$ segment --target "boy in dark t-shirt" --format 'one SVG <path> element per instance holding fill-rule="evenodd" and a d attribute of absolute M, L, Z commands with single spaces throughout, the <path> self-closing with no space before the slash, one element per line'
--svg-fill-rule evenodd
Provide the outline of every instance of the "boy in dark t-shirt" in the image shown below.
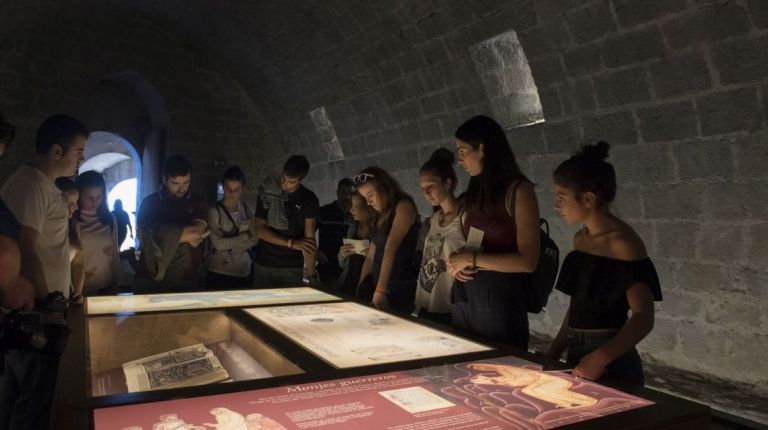
<path fill-rule="evenodd" d="M 317 220 L 318 226 L 318 255 L 323 255 L 319 259 L 318 268 L 323 284 L 327 287 L 334 287 L 342 270 L 338 262 L 338 253 L 349 230 L 354 221 L 350 213 L 351 203 L 351 197 L 354 192 L 354 182 L 349 178 L 344 178 L 337 183 L 337 199 L 326 205 L 320 207 Z"/>
<path fill-rule="evenodd" d="M 295 286 L 301 286 L 304 276 L 304 269 L 311 283 L 317 283 L 316 258 L 316 246 L 314 238 L 319 201 L 316 195 L 301 183 L 309 171 L 309 161 L 302 155 L 293 155 L 284 163 L 279 186 L 268 187 L 260 191 L 257 200 L 255 215 L 256 231 L 260 240 L 257 246 L 254 267 L 254 280 L 256 288 L 265 288 Z"/>

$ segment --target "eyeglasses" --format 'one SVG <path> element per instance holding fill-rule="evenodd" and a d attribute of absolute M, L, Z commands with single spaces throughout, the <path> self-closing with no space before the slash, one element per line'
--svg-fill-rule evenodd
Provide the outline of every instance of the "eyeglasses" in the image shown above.
<path fill-rule="evenodd" d="M 354 181 L 355 185 L 359 185 L 366 182 L 367 180 L 371 178 L 375 178 L 376 177 L 372 174 L 368 173 L 363 173 L 359 174 L 354 177 Z"/>

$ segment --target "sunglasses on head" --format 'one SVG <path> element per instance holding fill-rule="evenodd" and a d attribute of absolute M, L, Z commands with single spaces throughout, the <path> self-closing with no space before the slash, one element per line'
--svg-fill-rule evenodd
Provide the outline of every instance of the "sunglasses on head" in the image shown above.
<path fill-rule="evenodd" d="M 364 183 L 369 179 L 371 178 L 375 178 L 376 177 L 372 174 L 368 173 L 363 173 L 359 174 L 354 177 L 354 181 L 355 185 L 358 185 Z"/>

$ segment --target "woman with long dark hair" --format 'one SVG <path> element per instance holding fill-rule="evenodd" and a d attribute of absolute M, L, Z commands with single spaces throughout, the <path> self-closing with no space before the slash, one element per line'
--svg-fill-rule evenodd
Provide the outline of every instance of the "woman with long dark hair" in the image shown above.
<path fill-rule="evenodd" d="M 417 274 L 415 253 L 419 227 L 417 210 L 413 199 L 405 193 L 395 179 L 380 167 L 368 167 L 355 176 L 355 183 L 359 193 L 376 213 L 371 236 L 372 243 L 363 266 L 358 285 L 371 273 L 375 287 L 372 302 L 375 306 L 385 309 L 390 308 L 404 312 L 410 312 L 413 307 Z"/>
<path fill-rule="evenodd" d="M 653 264 L 647 255 L 643 241 L 630 226 L 611 212 L 610 205 L 616 194 L 616 178 L 613 166 L 604 160 L 608 155 L 609 145 L 603 141 L 595 145 L 587 145 L 579 152 L 559 165 L 554 173 L 555 187 L 555 208 L 567 223 L 585 225 L 574 237 L 574 249 L 563 261 L 556 288 L 571 297 L 569 307 L 559 332 L 547 355 L 557 359 L 567 348 L 567 363 L 574 368 L 573 375 L 595 380 L 608 376 L 641 386 L 644 382 L 642 364 L 635 346 L 650 332 L 654 324 L 654 300 L 662 300 L 659 280 Z"/>
<path fill-rule="evenodd" d="M 83 288 L 83 295 L 104 294 L 114 294 L 118 285 L 120 270 L 118 240 L 116 222 L 107 205 L 107 194 L 106 185 L 103 177 L 100 173 L 93 171 L 87 171 L 77 176 L 76 181 L 79 192 L 78 209 L 74 216 L 75 221 L 79 227 L 82 245 L 82 255 L 85 274 Z"/>
<path fill-rule="evenodd" d="M 527 348 L 529 335 L 522 274 L 533 272 L 538 262 L 539 250 L 539 211 L 533 185 L 520 171 L 503 130 L 497 122 L 486 116 L 476 116 L 463 123 L 454 134 L 459 163 L 471 177 L 465 196 L 466 212 L 463 222 L 463 230 L 468 239 L 468 246 L 480 246 L 454 253 L 448 261 L 449 272 L 459 281 L 453 288 L 454 306 L 452 316 L 453 325 L 458 328 L 523 349 Z"/>

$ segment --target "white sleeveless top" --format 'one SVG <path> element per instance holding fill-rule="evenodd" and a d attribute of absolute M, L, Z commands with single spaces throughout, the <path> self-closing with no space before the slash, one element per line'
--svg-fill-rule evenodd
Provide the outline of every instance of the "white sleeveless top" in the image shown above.
<path fill-rule="evenodd" d="M 452 309 L 451 298 L 451 291 L 454 279 L 447 271 L 447 261 L 452 253 L 462 248 L 466 242 L 462 228 L 460 212 L 446 227 L 440 227 L 439 220 L 440 211 L 433 213 L 430 219 L 430 228 L 425 239 L 422 261 L 419 272 L 418 285 L 415 298 L 415 303 L 417 307 L 425 308 L 428 312 L 439 313 L 450 313 Z"/>
<path fill-rule="evenodd" d="M 102 224 L 98 217 L 81 214 L 82 221 L 77 220 L 80 226 L 80 230 L 82 246 L 82 258 L 85 276 L 83 292 L 108 287 L 116 287 L 119 275 L 119 252 L 117 248 L 117 229 L 110 226 Z M 114 215 L 111 222 L 115 225 Z"/>

